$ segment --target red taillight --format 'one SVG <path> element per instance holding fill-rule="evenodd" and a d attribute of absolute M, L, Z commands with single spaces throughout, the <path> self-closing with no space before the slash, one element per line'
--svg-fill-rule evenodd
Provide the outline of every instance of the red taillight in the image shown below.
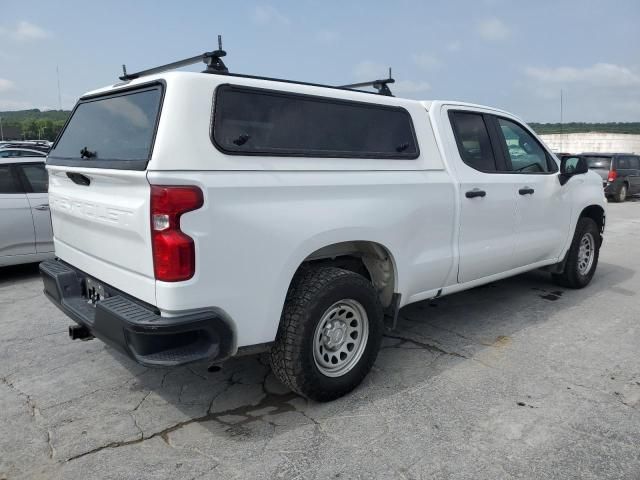
<path fill-rule="evenodd" d="M 182 214 L 200 208 L 203 204 L 203 198 L 202 191 L 196 186 L 157 186 L 151 185 L 151 230 L 155 279 L 168 282 L 174 282 L 187 280 L 195 274 L 195 247 L 193 239 L 180 230 L 180 218 Z"/>
<path fill-rule="evenodd" d="M 609 172 L 608 181 L 609 182 L 613 182 L 616 180 L 617 176 L 617 172 L 616 170 L 612 170 Z"/>

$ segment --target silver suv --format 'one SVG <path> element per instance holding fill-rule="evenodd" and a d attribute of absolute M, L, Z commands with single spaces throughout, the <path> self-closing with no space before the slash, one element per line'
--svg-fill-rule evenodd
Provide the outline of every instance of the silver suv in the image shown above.
<path fill-rule="evenodd" d="M 48 178 L 44 163 L 45 157 L 36 152 L 31 156 L 0 156 L 0 266 L 37 262 L 54 256 L 53 239 L 48 197 Z M 6 150 L 0 150 L 0 153 L 6 153 Z"/>

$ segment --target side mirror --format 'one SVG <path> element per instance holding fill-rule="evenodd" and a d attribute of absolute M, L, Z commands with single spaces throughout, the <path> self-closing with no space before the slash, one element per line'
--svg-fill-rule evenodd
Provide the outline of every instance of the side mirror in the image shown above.
<path fill-rule="evenodd" d="M 566 157 L 561 160 L 560 173 L 559 178 L 561 186 L 562 185 L 566 184 L 571 177 L 575 175 L 584 174 L 588 172 L 588 166 L 586 160 L 582 157 Z"/>

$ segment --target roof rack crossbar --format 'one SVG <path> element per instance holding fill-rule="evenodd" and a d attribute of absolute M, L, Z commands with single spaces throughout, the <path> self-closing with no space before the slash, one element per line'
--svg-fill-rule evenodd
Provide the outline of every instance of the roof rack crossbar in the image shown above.
<path fill-rule="evenodd" d="M 393 95 L 387 84 L 395 83 L 395 79 L 392 78 L 392 71 L 389 67 L 389 77 L 385 79 L 381 79 L 365 82 L 363 82 L 345 85 L 340 86 L 340 88 L 353 89 L 353 88 L 368 87 L 370 86 L 376 89 L 379 94 L 389 96 L 393 96 Z"/>
<path fill-rule="evenodd" d="M 321 87 L 342 90 L 357 91 L 361 93 L 376 94 L 393 96 L 387 84 L 396 82 L 391 76 L 391 68 L 389 68 L 389 78 L 340 86 L 319 84 L 301 81 L 290 80 L 270 77 L 231 73 L 223 62 L 222 57 L 226 56 L 226 52 L 222 48 L 222 40 L 220 35 L 218 35 L 218 48 L 217 50 L 163 65 L 133 73 L 128 73 L 126 69 L 126 65 L 122 65 L 123 71 L 123 75 L 119 77 L 120 80 L 127 81 L 154 74 L 183 67 L 201 62 L 205 63 L 208 67 L 201 73 L 219 74 L 228 75 L 233 77 L 274 81 L 295 84 Z M 373 86 L 378 92 L 362 90 L 358 90 L 359 87 L 368 87 Z"/>
<path fill-rule="evenodd" d="M 202 73 L 210 73 L 227 74 L 228 70 L 221 58 L 227 54 L 222 48 L 222 40 L 220 35 L 218 35 L 218 49 L 211 52 L 206 52 L 200 55 L 152 68 L 133 73 L 127 73 L 125 64 L 123 67 L 123 75 L 118 78 L 121 80 L 126 81 L 158 73 L 183 67 L 201 62 L 203 62 L 208 66 Z"/>

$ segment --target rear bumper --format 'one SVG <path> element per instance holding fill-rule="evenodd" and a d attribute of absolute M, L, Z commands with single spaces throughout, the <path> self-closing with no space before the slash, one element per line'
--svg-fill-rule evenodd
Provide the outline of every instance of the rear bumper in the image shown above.
<path fill-rule="evenodd" d="M 86 279 L 90 277 L 81 271 L 59 260 L 48 260 L 40 264 L 40 270 L 44 285 L 44 293 L 55 305 L 74 321 L 89 330 L 92 335 L 123 352 L 142 365 L 153 367 L 175 366 L 202 360 L 221 361 L 229 357 L 234 349 L 234 337 L 232 329 L 217 311 L 204 311 L 171 317 L 162 317 L 157 310 L 108 285 L 104 285 L 106 297 L 93 304 L 87 298 Z"/>
<path fill-rule="evenodd" d="M 620 179 L 617 179 L 613 182 L 603 182 L 604 191 L 605 195 L 609 196 L 616 195 L 620 192 L 620 189 L 624 183 L 624 181 L 620 181 Z"/>

